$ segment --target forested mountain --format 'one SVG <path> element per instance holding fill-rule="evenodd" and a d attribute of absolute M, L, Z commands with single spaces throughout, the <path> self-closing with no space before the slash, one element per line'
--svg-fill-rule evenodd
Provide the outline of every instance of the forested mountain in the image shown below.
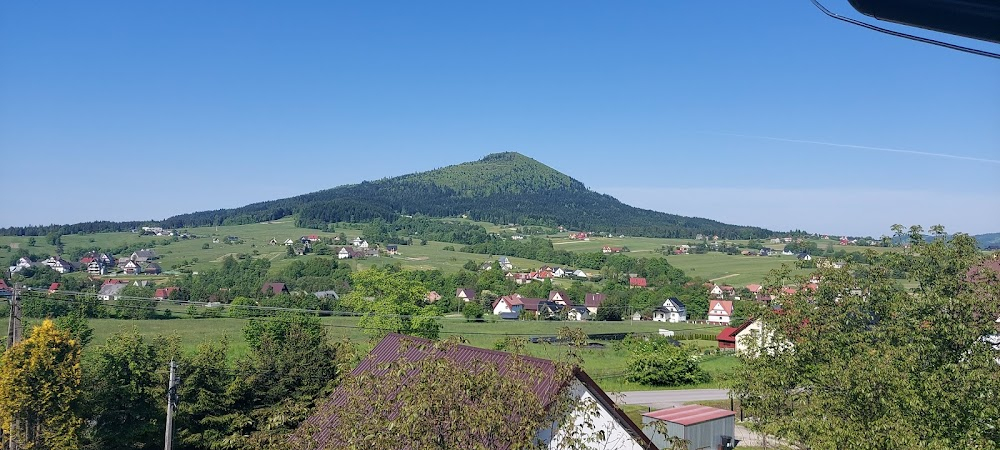
<path fill-rule="evenodd" d="M 707 219 L 680 216 L 627 206 L 610 196 L 591 191 L 578 181 L 519 153 L 508 152 L 489 155 L 480 160 L 424 172 L 339 187 L 288 198 L 257 203 L 238 208 L 199 212 L 171 217 L 156 224 L 169 228 L 256 223 L 297 214 L 301 226 L 322 227 L 331 222 L 364 222 L 377 218 L 392 222 L 402 215 L 420 214 L 433 217 L 444 217 L 465 214 L 474 220 L 531 225 L 565 226 L 570 229 L 654 237 L 693 237 L 697 234 L 715 235 L 731 239 L 769 236 L 772 232 L 762 228 L 731 225 Z M 13 227 L 0 230 L 0 234 L 43 235 L 56 230 L 63 233 L 121 231 L 137 226 L 138 222 L 92 222 L 83 224 L 46 227 Z"/>
<path fill-rule="evenodd" d="M 989 233 L 974 236 L 973 237 L 977 242 L 980 248 L 987 249 L 996 249 L 1000 248 L 1000 233 Z"/>

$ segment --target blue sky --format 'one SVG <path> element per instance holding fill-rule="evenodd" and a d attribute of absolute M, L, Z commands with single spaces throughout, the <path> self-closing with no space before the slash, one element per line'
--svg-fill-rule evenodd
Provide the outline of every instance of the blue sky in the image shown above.
<path fill-rule="evenodd" d="M 5 2 L 0 5 L 0 152 L 7 186 L 0 226 L 164 218 L 179 213 L 229 207 L 469 161 L 497 151 L 519 151 L 635 206 L 783 230 L 881 235 L 893 224 L 944 224 L 950 232 L 1000 232 L 1000 62 L 879 34 L 829 19 L 806 2 L 458 2 L 177 2 Z M 912 32 L 997 52 L 1000 46 L 908 28 Z M 846 0 L 826 0 L 831 10 L 852 13 Z"/>

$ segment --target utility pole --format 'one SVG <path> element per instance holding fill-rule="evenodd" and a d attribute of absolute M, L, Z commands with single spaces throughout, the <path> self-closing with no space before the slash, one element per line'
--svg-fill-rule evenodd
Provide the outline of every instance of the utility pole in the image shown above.
<path fill-rule="evenodd" d="M 166 420 L 165 443 L 164 450 L 172 450 L 173 420 L 173 415 L 177 406 L 176 379 L 175 374 L 176 364 L 172 358 L 170 364 L 169 381 L 169 385 L 167 393 L 167 413 Z"/>
<path fill-rule="evenodd" d="M 23 330 L 22 317 L 19 298 L 20 286 L 15 284 L 12 290 L 12 295 L 10 299 L 10 314 L 8 324 L 7 340 L 6 344 L 8 349 L 23 339 Z"/>

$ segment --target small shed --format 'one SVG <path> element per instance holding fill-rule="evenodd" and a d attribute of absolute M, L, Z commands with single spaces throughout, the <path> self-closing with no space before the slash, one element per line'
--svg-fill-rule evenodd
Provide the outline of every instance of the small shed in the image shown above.
<path fill-rule="evenodd" d="M 735 418 L 735 413 L 732 411 L 699 405 L 687 405 L 678 407 L 643 413 L 642 425 L 643 431 L 653 442 L 659 448 L 670 448 L 667 441 L 668 437 L 675 437 L 687 440 L 689 450 L 734 448 Z"/>

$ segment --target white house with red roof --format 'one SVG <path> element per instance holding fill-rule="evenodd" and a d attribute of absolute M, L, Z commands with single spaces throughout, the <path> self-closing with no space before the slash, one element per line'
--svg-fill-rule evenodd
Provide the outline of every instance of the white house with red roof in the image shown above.
<path fill-rule="evenodd" d="M 732 301 L 720 300 L 710 300 L 710 307 L 708 313 L 708 323 L 725 324 L 730 324 L 733 308 Z"/>
<path fill-rule="evenodd" d="M 522 302 L 520 294 L 514 294 L 512 295 L 504 296 L 493 302 L 493 314 L 500 316 L 507 314 L 518 314 L 524 309 L 524 303 Z"/>
<path fill-rule="evenodd" d="M 548 299 L 552 302 L 565 306 L 572 306 L 572 303 L 568 295 L 563 291 L 550 291 Z"/>

